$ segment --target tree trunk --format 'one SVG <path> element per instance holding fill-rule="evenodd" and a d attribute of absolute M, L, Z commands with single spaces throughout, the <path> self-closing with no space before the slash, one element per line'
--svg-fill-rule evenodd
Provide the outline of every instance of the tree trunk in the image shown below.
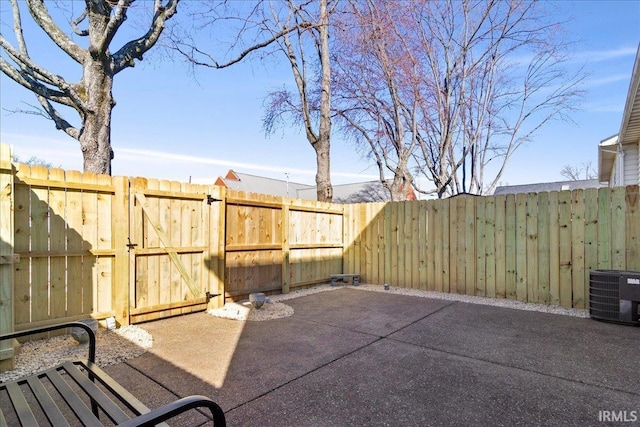
<path fill-rule="evenodd" d="M 111 162 L 113 155 L 110 139 L 111 131 L 111 116 L 113 107 L 115 103 L 112 95 L 113 77 L 106 58 L 88 58 L 85 65 L 83 81 L 83 92 L 87 94 L 86 103 L 88 107 L 84 114 L 83 126 L 79 139 L 83 155 L 85 171 L 101 174 L 111 174 Z"/>
<path fill-rule="evenodd" d="M 322 78 L 321 83 L 321 100 L 320 109 L 319 136 L 313 145 L 316 152 L 317 160 L 317 172 L 316 176 L 317 196 L 318 201 L 332 202 L 333 192 L 330 177 L 330 144 L 331 122 L 331 68 L 329 52 L 329 18 L 327 8 L 327 0 L 321 0 L 320 5 L 320 57 Z"/>
<path fill-rule="evenodd" d="M 313 146 L 316 153 L 317 163 L 316 185 L 317 187 L 317 200 L 319 201 L 332 202 L 333 191 L 330 179 L 330 144 L 328 136 L 320 132 L 320 136 Z"/>

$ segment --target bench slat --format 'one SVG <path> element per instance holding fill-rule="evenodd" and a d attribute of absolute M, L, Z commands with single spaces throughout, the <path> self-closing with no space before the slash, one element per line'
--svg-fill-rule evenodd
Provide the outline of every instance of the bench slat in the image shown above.
<path fill-rule="evenodd" d="M 83 425 L 87 427 L 100 427 L 103 425 L 73 390 L 61 376 L 57 369 L 47 371 L 44 373 L 54 386 L 72 410 L 80 420 Z M 60 365 L 59 369 L 62 368 Z"/>
<path fill-rule="evenodd" d="M 86 374 L 82 374 L 76 366 L 71 362 L 67 362 L 62 365 L 71 378 L 78 384 L 89 397 L 95 401 L 98 405 L 109 417 L 114 423 L 119 424 L 129 420 L 131 418 L 101 390 L 89 378 Z"/>
<path fill-rule="evenodd" d="M 4 426 L 8 425 L 8 424 L 5 417 L 1 409 L 0 411 L 0 426 Z"/>
<path fill-rule="evenodd" d="M 55 426 L 66 427 L 72 427 L 65 418 L 61 411 L 43 385 L 36 376 L 29 376 L 26 380 L 50 423 Z"/>
<path fill-rule="evenodd" d="M 19 385 L 14 382 L 6 385 L 6 389 L 20 423 L 24 426 L 34 426 L 38 424 L 34 415 L 29 406 Z"/>
<path fill-rule="evenodd" d="M 98 381 L 113 394 L 136 415 L 140 415 L 150 412 L 150 409 L 146 406 L 132 394 L 113 379 L 102 369 L 94 363 L 85 360 L 81 362 L 77 361 L 74 363 L 90 371 L 95 375 L 95 379 Z M 159 426 L 167 426 L 164 422 Z"/>

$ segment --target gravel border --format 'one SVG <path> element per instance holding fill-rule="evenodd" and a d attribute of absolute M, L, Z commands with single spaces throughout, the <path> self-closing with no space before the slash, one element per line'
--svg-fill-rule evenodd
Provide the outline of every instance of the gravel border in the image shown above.
<path fill-rule="evenodd" d="M 0 373 L 0 382 L 9 382 L 53 367 L 65 360 L 87 359 L 89 348 L 88 343 L 80 344 L 70 335 L 63 335 L 50 338 L 24 342 L 17 350 L 14 361 L 16 369 Z M 139 356 L 153 346 L 153 338 L 148 332 L 139 327 L 131 325 L 122 327 L 112 331 L 100 327 L 96 335 L 96 363 L 101 367 L 109 366 Z"/>
<path fill-rule="evenodd" d="M 347 287 L 354 290 L 379 292 L 406 295 L 416 297 L 448 300 L 476 304 L 495 306 L 529 311 L 533 311 L 584 318 L 589 318 L 589 311 L 584 309 L 571 309 L 562 307 L 528 303 L 512 300 L 438 292 L 415 289 L 409 289 L 391 286 L 386 291 L 382 285 L 361 284 L 357 286 L 349 286 L 345 285 L 335 286 L 325 284 L 303 289 L 297 289 L 287 294 L 269 296 L 269 301 L 260 309 L 253 308 L 248 301 L 237 303 L 228 303 L 222 308 L 208 311 L 208 313 L 215 316 L 230 319 L 247 321 L 262 321 L 291 316 L 294 312 L 293 308 L 281 302 L 284 301 L 321 292 L 327 292 Z"/>

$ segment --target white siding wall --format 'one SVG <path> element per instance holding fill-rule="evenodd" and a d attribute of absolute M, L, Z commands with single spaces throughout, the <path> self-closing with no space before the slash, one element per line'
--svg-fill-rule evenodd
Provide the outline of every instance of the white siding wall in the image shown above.
<path fill-rule="evenodd" d="M 638 185 L 640 181 L 640 169 L 639 148 L 639 144 L 634 145 L 636 146 L 628 145 L 624 146 L 624 160 L 623 181 L 622 185 Z"/>

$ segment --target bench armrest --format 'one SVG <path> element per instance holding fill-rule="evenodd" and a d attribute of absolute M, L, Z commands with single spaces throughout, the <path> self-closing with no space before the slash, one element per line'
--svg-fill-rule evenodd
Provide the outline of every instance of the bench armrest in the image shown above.
<path fill-rule="evenodd" d="M 5 340 L 13 339 L 34 334 L 43 333 L 66 328 L 75 328 L 75 327 L 84 329 L 87 333 L 89 337 L 89 353 L 88 360 L 95 363 L 96 343 L 96 339 L 95 334 L 91 327 L 81 322 L 67 322 L 59 324 L 41 327 L 5 334 L 0 335 L 0 341 Z"/>
<path fill-rule="evenodd" d="M 205 407 L 210 410 L 213 420 L 214 427 L 226 427 L 226 422 L 224 412 L 217 403 L 207 397 L 198 395 L 195 395 L 182 398 L 125 422 L 119 425 L 122 427 L 139 427 L 154 426 L 159 423 L 166 421 L 180 414 L 192 409 Z"/>

